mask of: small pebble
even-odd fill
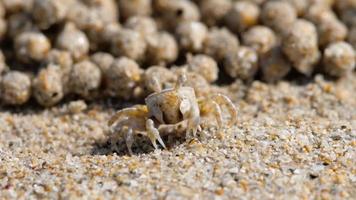
[[[67,107],[67,111],[71,114],[77,114],[82,112],[86,110],[87,108],[87,103],[86,105],[85,101],[81,100],[76,100],[78,101],[72,101],[69,103]]]

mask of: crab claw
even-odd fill
[[[112,116],[108,122],[108,125],[111,126],[115,123],[120,122],[120,121],[128,118],[131,117],[143,118],[147,116],[148,111],[146,106],[144,105],[137,105],[137,106],[130,108],[126,108],[119,111]]]
[[[160,136],[159,131],[154,126],[154,122],[150,119],[149,118],[146,122],[146,126],[147,134],[151,141],[155,149],[158,149],[158,147],[156,143],[156,139],[161,144],[164,149],[166,149],[166,147],[161,137]]]

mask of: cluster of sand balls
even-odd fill
[[[224,73],[232,78],[247,81],[259,78],[268,82],[279,81],[293,71],[309,76],[316,72],[322,72],[336,78],[345,76],[354,70],[356,58],[356,0],[190,0],[0,0],[0,98],[2,103],[10,105],[22,105],[32,97],[42,106],[53,106],[66,97],[77,96],[86,99],[92,99],[99,96],[111,96],[126,100],[145,97],[149,93],[169,87],[173,87],[179,73],[186,73],[188,78],[187,84],[195,88],[198,96],[209,94],[209,85],[217,81],[220,73]]]

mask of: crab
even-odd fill
[[[118,130],[119,134],[124,134],[126,145],[131,155],[135,135],[142,135],[149,138],[154,148],[158,150],[157,140],[164,149],[166,146],[160,135],[180,134],[185,133],[188,139],[192,134],[195,138],[197,132],[202,130],[201,125],[201,119],[212,115],[216,120],[218,129],[224,127],[224,125],[231,126],[237,121],[237,111],[231,100],[227,97],[221,94],[217,94],[213,95],[209,98],[201,98],[197,99],[193,87],[183,86],[187,79],[185,73],[178,76],[175,87],[167,89],[161,90],[157,80],[157,87],[154,93],[150,94],[145,100],[145,105],[138,105],[120,110],[111,117],[108,123],[109,126],[115,126],[115,130]],[[224,118],[220,105],[225,105],[230,115],[230,121],[225,125],[223,119]]]

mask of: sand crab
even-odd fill
[[[157,82],[157,91],[148,96],[145,100],[146,105],[138,105],[128,108],[122,109],[112,116],[108,123],[109,127],[116,124],[116,128],[120,133],[125,134],[126,144],[130,154],[132,154],[131,148],[134,141],[134,135],[140,134],[148,137],[151,141],[155,149],[159,149],[156,142],[157,140],[165,149],[166,147],[161,137],[161,134],[177,134],[186,133],[186,137],[195,136],[197,132],[201,130],[200,122],[202,117],[212,114],[215,118],[219,129],[224,126],[223,115],[220,105],[225,105],[230,114],[230,119],[227,125],[230,126],[236,122],[237,118],[237,110],[229,98],[223,95],[219,94],[214,95],[210,98],[204,98],[196,99],[194,88],[184,86],[187,77],[183,74],[179,76],[175,87],[160,91],[160,88]]]

